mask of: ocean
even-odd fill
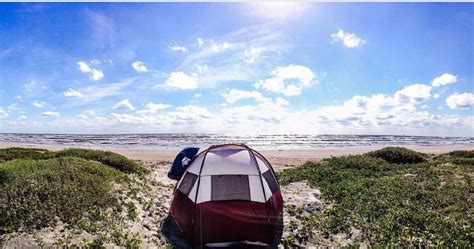
[[[257,149],[304,149],[372,147],[399,146],[467,146],[474,146],[474,137],[413,136],[375,135],[306,135],[286,134],[264,135],[248,135],[244,136],[215,134],[189,134],[169,133],[147,134],[99,134],[89,135],[67,134],[18,134],[4,133],[0,135],[0,143],[7,144],[24,144],[75,147],[114,148],[181,148],[187,146],[197,146],[202,148],[213,144],[234,143],[243,143]]]

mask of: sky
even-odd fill
[[[122,3],[0,3],[0,132],[43,133],[150,133],[173,132],[242,134],[298,133],[303,134],[366,134],[464,136],[474,136],[474,3]]]

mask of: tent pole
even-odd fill
[[[266,197],[266,195],[262,178],[262,175],[256,158],[252,151],[248,146],[244,145],[247,150],[253,159],[255,163],[255,165],[259,174],[258,177],[259,177],[263,193],[265,206],[267,216],[267,220],[268,228],[270,228],[271,224],[270,223],[270,219],[269,215],[267,202]],[[269,229],[270,234],[271,232],[271,230]]]
[[[200,180],[203,167],[206,157],[210,149],[214,147],[215,146],[210,146],[205,152],[200,168],[196,190],[196,193],[194,201],[195,207],[194,205],[193,220],[192,219],[193,226],[191,238],[191,242],[193,241],[194,235],[195,226],[196,220],[195,222],[196,215],[197,199],[199,191],[200,184]],[[200,238],[200,242],[202,248],[202,231],[200,231],[201,236]],[[201,218],[202,218],[200,215],[200,221],[198,222],[202,223]],[[202,227],[202,224],[200,224],[200,227]]]

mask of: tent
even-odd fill
[[[206,246],[224,246],[235,245],[275,247],[280,241],[283,228],[283,203],[280,188],[270,163],[258,152],[244,145],[227,144],[223,145],[214,145],[198,154],[191,160],[177,184],[174,193],[169,215],[162,226],[162,230],[165,236],[177,247]]]

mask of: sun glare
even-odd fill
[[[296,18],[304,11],[307,4],[299,2],[267,2],[263,3],[253,3],[249,4],[252,10],[254,10],[250,12],[254,15],[266,18],[273,19],[289,19]]]

